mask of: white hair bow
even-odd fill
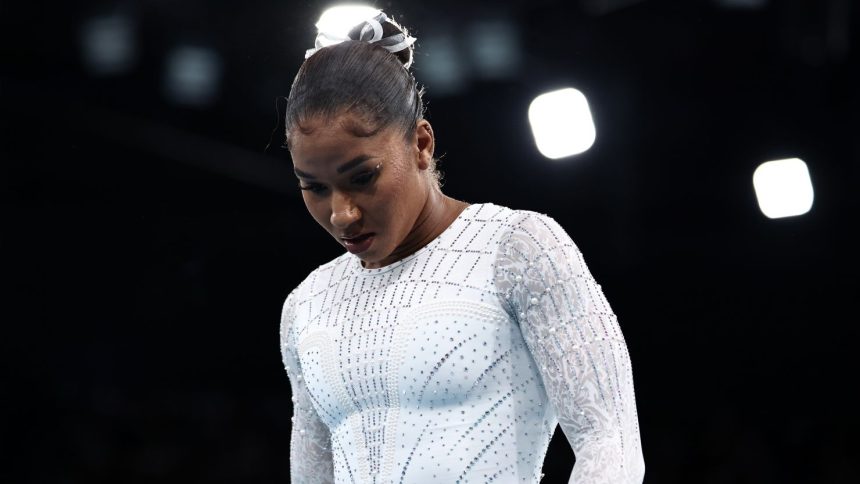
[[[321,49],[328,46],[335,45],[348,40],[357,40],[376,44],[392,53],[397,53],[411,46],[417,40],[413,37],[407,36],[403,32],[383,38],[383,30],[382,23],[389,19],[383,11],[377,11],[377,13],[371,18],[355,24],[361,27],[358,39],[353,39],[348,36],[330,32],[319,31],[315,41],[315,47],[306,51],[305,57],[306,59]],[[404,65],[407,69],[412,63],[411,55],[409,62]]]

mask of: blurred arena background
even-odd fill
[[[543,212],[555,217],[576,241],[619,318],[632,357],[648,483],[856,482],[860,403],[854,389],[858,367],[857,200],[860,129],[860,6],[850,0],[627,0],[436,1],[370,2],[410,28],[418,39],[415,75],[425,86],[447,192],[457,198]],[[335,2],[255,0],[241,2],[132,0],[91,2],[3,2],[0,6],[0,99],[2,103],[0,269],[2,276],[2,482],[15,483],[287,483],[291,398],[277,345],[282,299],[308,272],[342,251],[304,210],[275,112],[315,35],[314,22]],[[586,96],[596,132],[593,145],[578,155],[548,160],[536,147],[528,117],[529,105],[538,94],[572,86]],[[764,161],[803,159],[815,197],[808,213],[771,219],[761,209],[752,174]],[[558,429],[546,459],[544,483],[566,482],[574,455]]]

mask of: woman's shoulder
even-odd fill
[[[542,233],[559,235],[563,234],[566,235],[566,232],[559,223],[550,215],[535,211],[526,209],[518,209],[492,203],[484,203],[480,204],[476,204],[477,209],[474,213],[473,218],[499,222],[508,227],[508,235],[518,232]]]
[[[290,304],[298,304],[307,299],[308,295],[314,292],[314,288],[325,287],[329,286],[333,278],[342,277],[349,272],[349,268],[353,256],[347,252],[319,266],[313,270],[298,284],[291,291],[286,298],[285,305]]]
[[[347,252],[326,263],[319,266],[308,274],[298,285],[289,292],[282,306],[280,325],[280,332],[282,348],[289,346],[291,340],[288,336],[291,331],[297,312],[309,302],[312,295],[321,287],[328,287],[332,279],[339,273],[341,277],[348,271],[351,254]]]
[[[497,257],[511,251],[548,253],[559,249],[577,247],[568,233],[552,216],[533,210],[517,209],[491,203],[472,204],[469,214],[470,223],[478,222],[477,226],[470,229],[475,238],[465,237],[486,247],[495,247]]]

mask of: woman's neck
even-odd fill
[[[439,189],[434,187],[429,192],[426,200],[409,235],[388,257],[377,263],[365,263],[366,268],[371,269],[385,266],[407,257],[416,252],[434,240],[452,224],[469,204],[444,195]]]

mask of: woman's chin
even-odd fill
[[[369,269],[374,269],[382,267],[387,264],[386,261],[386,257],[379,256],[377,251],[371,249],[356,255],[361,261],[364,268]]]

